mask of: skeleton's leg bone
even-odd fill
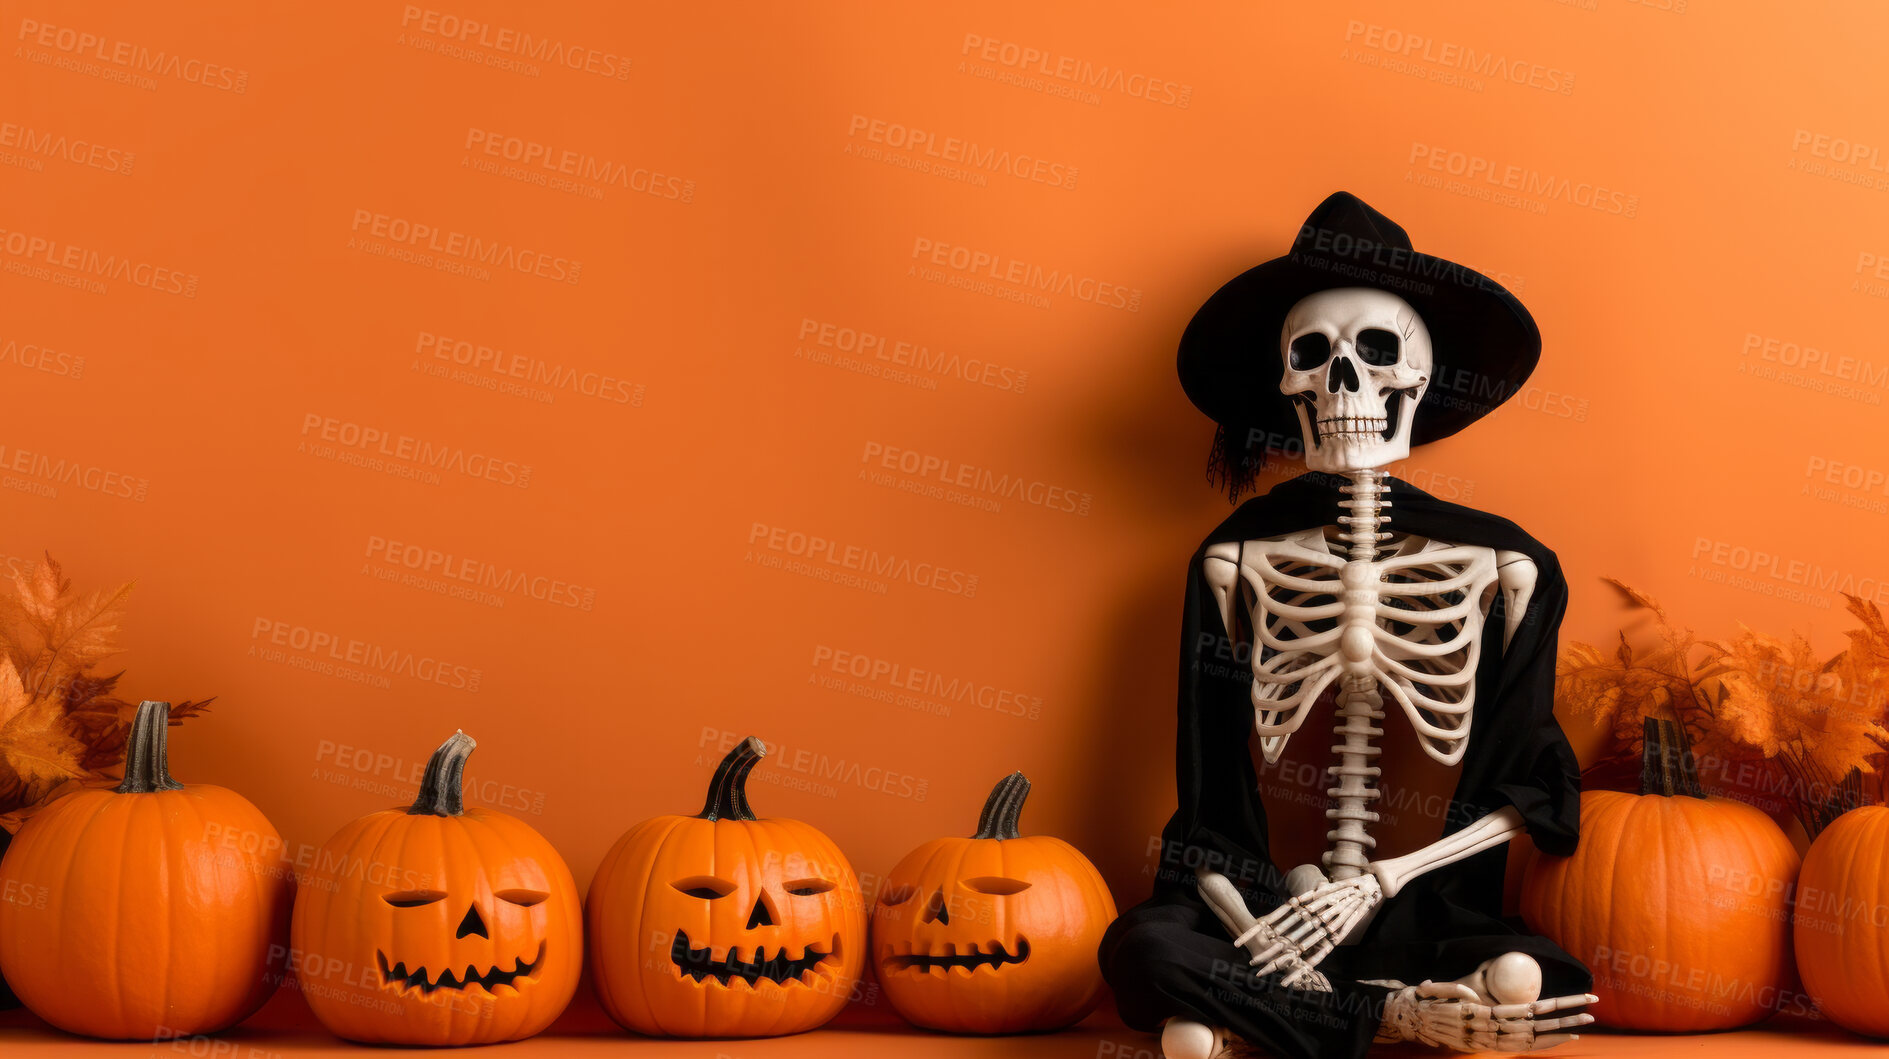
[[[1287,873],[1285,884],[1287,891],[1295,896],[1305,893],[1330,881],[1319,866],[1308,864],[1300,864]]]
[[[1168,1020],[1163,1027],[1161,1037],[1161,1051],[1165,1059],[1214,1059],[1227,1054],[1228,1030],[1188,1019],[1176,1017]]]
[[[1391,980],[1369,982],[1390,987],[1377,1041],[1415,1041],[1469,1052],[1484,1051],[1518,1052],[1539,1050],[1577,1039],[1578,1035],[1559,1032],[1591,1024],[1594,1016],[1585,1013],[1563,1016],[1554,1013],[1598,1002],[1592,993],[1539,999],[1542,981],[1539,965],[1525,953],[1511,952],[1484,962],[1469,975],[1454,981],[1426,981],[1415,987]]]
[[[1543,977],[1539,963],[1525,953],[1511,952],[1484,962],[1464,981],[1481,995],[1489,997],[1489,1002],[1494,1005],[1529,1003],[1540,999],[1543,982]]]
[[[1400,857],[1374,862],[1369,869],[1377,876],[1387,898],[1395,896],[1406,882],[1429,871],[1457,862],[1506,842],[1523,832],[1524,826],[1520,812],[1510,805],[1429,846]]]

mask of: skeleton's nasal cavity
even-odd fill
[[[1341,391],[1356,392],[1360,389],[1360,381],[1349,356],[1344,356],[1333,359],[1328,375],[1327,388],[1329,393],[1336,393]]]

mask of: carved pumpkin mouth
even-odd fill
[[[432,977],[424,966],[408,972],[404,960],[390,967],[385,952],[376,951],[383,983],[401,985],[429,993],[439,989],[464,990],[476,985],[490,991],[497,986],[513,986],[518,979],[532,980],[544,962],[547,943],[541,941],[535,958],[528,964],[520,957],[510,969],[493,968],[481,973],[469,965],[464,970],[464,976],[459,978],[453,970],[443,971]]]
[[[806,984],[802,976],[835,959],[840,947],[840,939],[836,933],[825,951],[809,943],[802,956],[789,959],[785,945],[770,956],[765,946],[756,947],[751,961],[738,961],[732,948],[727,958],[718,961],[712,957],[712,947],[691,948],[686,932],[678,930],[671,951],[671,958],[680,975],[692,978],[698,983],[711,976],[726,986],[732,978],[741,978],[751,986],[762,979],[779,985]]]
[[[973,972],[979,968],[986,967],[996,970],[1005,965],[1021,963],[1029,958],[1030,948],[1027,938],[1018,937],[1016,952],[1012,955],[1002,943],[992,942],[983,950],[975,943],[971,943],[966,952],[920,953],[892,955],[885,959],[885,966],[888,971],[914,970],[926,974],[936,971],[941,974],[948,974],[952,968],[961,967]],[[955,950],[955,945],[946,943],[946,950]]]

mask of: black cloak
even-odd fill
[[[1506,844],[1418,877],[1385,902],[1359,943],[1335,949],[1320,965],[1335,989],[1328,995],[1278,987],[1276,976],[1258,979],[1196,892],[1195,869],[1202,866],[1223,874],[1241,891],[1252,914],[1262,917],[1285,899],[1284,870],[1269,857],[1268,828],[1251,751],[1250,658],[1233,649],[1202,565],[1208,545],[1269,538],[1335,523],[1346,478],[1311,472],[1244,503],[1206,538],[1189,563],[1180,660],[1176,771],[1179,806],[1165,829],[1153,898],[1124,914],[1110,929],[1101,948],[1103,968],[1128,1023],[1151,1031],[1176,1014],[1225,1027],[1280,1056],[1333,1059],[1363,1054],[1381,1018],[1385,989],[1364,979],[1443,980],[1466,975],[1484,960],[1508,951],[1525,951],[1542,965],[1545,997],[1583,993],[1592,986],[1587,968],[1546,939],[1521,933],[1501,916]],[[1518,809],[1536,846],[1553,855],[1573,853],[1578,836],[1579,774],[1577,762],[1552,709],[1557,633],[1568,597],[1556,555],[1506,519],[1435,498],[1398,479],[1387,477],[1390,529],[1443,541],[1522,552],[1535,562],[1538,577],[1525,616],[1505,650],[1505,594],[1498,592],[1484,626],[1470,733],[1444,826],[1447,835],[1509,804]]]

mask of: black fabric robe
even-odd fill
[[[1231,879],[1257,917],[1284,901],[1284,870],[1269,858],[1268,828],[1251,751],[1250,657],[1233,651],[1203,565],[1205,549],[1215,543],[1271,538],[1336,522],[1344,479],[1312,472],[1246,502],[1208,536],[1190,560],[1182,631],[1176,771],[1179,806],[1165,829],[1153,897],[1122,915],[1104,936],[1100,960],[1127,1023],[1152,1031],[1176,1015],[1229,1027],[1243,1038],[1287,1059],[1344,1059],[1365,1053],[1381,1019],[1385,987],[1363,984],[1366,979],[1443,980],[1467,975],[1482,961],[1508,951],[1527,952],[1543,966],[1545,997],[1587,992],[1592,983],[1587,968],[1545,938],[1520,933],[1501,917],[1506,844],[1421,876],[1384,903],[1360,942],[1335,949],[1318,968],[1333,981],[1331,994],[1280,988],[1276,976],[1258,979],[1196,890],[1195,869],[1204,866]],[[1523,621],[1505,650],[1506,602],[1499,591],[1485,623],[1469,738],[1443,831],[1447,835],[1509,804],[1520,810],[1534,844],[1552,854],[1571,854],[1578,835],[1579,771],[1573,752],[1552,712],[1557,631],[1568,600],[1566,584],[1554,554],[1506,519],[1434,498],[1397,478],[1388,478],[1389,529],[1442,541],[1522,552],[1536,563],[1538,577]],[[1409,722],[1387,702],[1386,725]],[[1325,827],[1322,817],[1311,816],[1299,826]]]

